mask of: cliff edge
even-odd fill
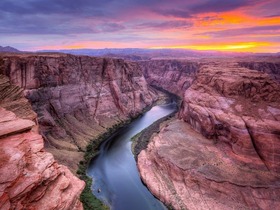
[[[113,127],[120,125],[138,115],[155,101],[157,97],[157,93],[148,86],[144,77],[138,64],[117,59],[105,58],[97,58],[86,56],[76,56],[64,54],[51,54],[4,54],[1,56],[2,62],[2,67],[0,73],[7,75],[10,79],[12,84],[19,86],[25,90],[25,95],[31,103],[34,111],[38,114],[38,120],[40,131],[44,138],[46,150],[52,153],[59,162],[69,167],[72,172],[76,172],[79,164],[83,157],[89,143]]]
[[[84,186],[84,182],[75,177],[66,167],[58,164],[52,155],[44,150],[44,142],[42,136],[38,134],[37,115],[32,110],[31,106],[23,95],[23,90],[17,86],[11,85],[8,78],[4,75],[0,75],[0,166],[0,209],[6,210],[13,209],[53,209],[62,210],[83,209],[79,198]]]
[[[280,203],[280,178],[279,174],[280,168],[280,105],[279,60],[268,61],[237,59],[203,60],[199,61],[199,68],[192,80],[191,85],[184,91],[182,104],[177,119],[170,122],[162,127],[161,131],[153,137],[147,149],[142,151],[138,157],[138,166],[142,178],[152,192],[164,202],[176,209],[277,209]],[[164,88],[169,86],[165,84]]]

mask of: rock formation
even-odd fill
[[[180,60],[153,60],[151,61],[139,62],[146,79],[149,84],[156,86],[183,97],[184,93],[191,85],[197,73],[199,68],[199,63],[197,62]]]
[[[171,206],[175,209],[203,209],[207,210],[234,209],[277,209],[280,204],[280,179],[279,174],[269,170],[252,168],[250,164],[246,164],[238,163],[230,157],[226,151],[219,148],[215,142],[204,137],[192,129],[189,124],[177,119],[170,122],[161,129],[160,133],[155,135],[147,149],[142,151],[138,157],[138,165],[142,179],[147,185],[151,192],[167,205]]]
[[[180,117],[190,124],[196,130],[208,138],[214,139],[228,151],[228,154],[241,161],[256,167],[265,167],[271,170],[280,172],[279,150],[280,146],[279,136],[280,126],[280,84],[272,78],[270,74],[248,69],[240,66],[236,63],[224,62],[216,62],[202,66],[196,80],[190,88],[185,92],[184,99],[180,113]]]
[[[24,89],[26,96],[32,104],[33,109],[38,115],[38,120],[40,127],[40,131],[44,138],[47,151],[51,152],[55,157],[55,159],[69,167],[74,173],[77,169],[77,165],[83,158],[84,151],[91,140],[103,133],[109,128],[121,123],[138,115],[145,108],[153,103],[157,96],[154,90],[150,89],[147,85],[140,68],[136,63],[126,62],[122,60],[106,58],[97,58],[85,56],[75,56],[64,54],[28,54],[12,55],[4,54],[2,57],[2,68],[0,68],[0,72],[8,76],[13,84],[17,85]]]
[[[261,61],[247,61],[236,59],[208,60],[199,61],[199,68],[190,87],[186,89],[179,114],[180,120],[175,120],[164,126],[160,132],[154,137],[146,150],[141,152],[138,158],[138,165],[142,178],[152,192],[166,203],[171,205],[176,209],[276,209],[280,202],[280,85],[278,81],[280,60],[266,61],[264,66]],[[153,82],[160,85],[160,82]],[[168,85],[162,86],[165,89]]]
[[[38,134],[38,127],[36,123],[36,115],[32,110],[30,105],[23,95],[23,90],[17,86],[11,85],[7,77],[0,75],[0,167],[0,210],[19,209],[55,209],[59,210],[64,209],[82,209],[82,205],[79,200],[80,194],[84,187],[84,183],[74,176],[65,166],[59,165],[51,154],[46,152],[43,148],[44,144],[42,136]]]

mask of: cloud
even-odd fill
[[[210,12],[220,12],[232,10],[252,4],[253,0],[236,0],[232,1],[216,0],[191,0],[187,1],[179,0],[175,0],[171,1],[167,0],[133,0],[81,0],[23,0],[0,0],[0,11],[1,17],[0,28],[8,27],[2,32],[12,31],[12,25],[17,26],[21,25],[22,29],[26,25],[26,32],[31,33],[33,29],[35,33],[41,28],[43,32],[63,33],[59,29],[70,22],[68,31],[70,32],[77,28],[80,33],[85,33],[98,32],[99,29],[95,29],[90,27],[79,24],[74,24],[86,22],[89,20],[117,24],[121,21],[132,22],[139,19],[143,22],[155,22],[155,16],[146,14],[154,14],[165,16],[166,23],[155,23],[150,26],[154,25],[154,28],[162,25],[163,28],[169,28],[173,26],[176,28],[191,25],[178,22],[172,22],[172,18],[179,18],[188,19],[195,18],[196,14]],[[103,31],[115,31],[124,29],[124,26],[106,26],[105,24]],[[26,24],[19,19],[27,19]],[[262,0],[257,0],[253,2],[259,2]],[[50,22],[47,24],[46,18]]]
[[[263,16],[267,18],[280,17],[280,14],[275,14],[273,15]]]
[[[137,47],[142,46],[163,45],[168,46],[176,43],[180,45],[209,41],[209,36],[212,42],[224,40],[226,36],[227,41],[251,41],[252,35],[257,39],[268,40],[277,39],[279,19],[279,0],[169,0],[59,0],[0,0],[0,34],[2,45],[13,45],[12,40],[17,44],[22,41],[20,47],[23,48],[25,41],[27,46],[34,44],[38,47],[40,42],[56,43],[55,42],[63,43],[66,39],[70,43],[82,42],[89,43],[94,42],[111,43],[115,41],[116,45],[121,42],[127,45],[135,43]],[[229,29],[237,26],[241,28],[235,29]],[[267,34],[267,37],[260,34]]]
[[[180,20],[176,21],[163,21],[157,22],[159,21],[152,22],[148,22],[142,23],[137,25],[136,28],[143,29],[160,29],[164,30],[168,29],[189,28],[193,25],[192,24],[190,21],[185,21]]]
[[[0,19],[0,34],[55,34],[60,35],[83,34],[91,34],[113,32],[119,31],[125,29],[125,26],[117,23],[100,21],[90,21],[88,22],[80,20],[74,20],[70,19],[66,16],[56,15],[52,15],[52,19],[47,15],[27,15],[23,16],[20,16],[10,19],[6,17]]]
[[[120,25],[122,24],[112,23],[105,23],[107,24],[103,24],[99,25],[99,31],[102,32],[113,32],[120,31],[126,28],[124,27],[126,26]]]
[[[262,0],[198,0],[194,1],[190,0],[188,1],[180,1],[172,2],[174,1],[166,2],[158,5],[152,10],[156,13],[164,16],[168,16],[182,18],[190,18],[195,16],[195,15],[207,13],[219,13],[224,12],[233,11],[240,8],[251,6],[257,6],[261,3],[275,1],[273,0],[266,0],[268,1]]]
[[[7,17],[0,19],[0,33],[3,34],[60,34],[65,34],[86,33],[91,33],[95,32],[94,29],[90,28],[85,25],[73,24],[69,19],[62,16],[54,16],[50,18],[46,15],[27,15],[25,16],[19,16],[11,18]]]
[[[102,9],[104,5],[109,4],[114,0],[104,0],[100,1],[94,0],[80,0],[78,1],[72,0],[27,0],[23,1],[17,0],[12,1],[8,0],[1,0],[0,4],[0,8],[3,12],[7,12],[11,14],[19,14],[24,15],[29,14],[48,14],[46,15],[59,14],[70,15],[77,14],[80,16],[85,16],[89,15],[95,17],[107,15]]]
[[[261,26],[242,28],[234,29],[230,29],[226,30],[216,31],[202,33],[196,34],[199,35],[207,35],[213,37],[228,37],[243,36],[247,36],[259,34],[263,34],[268,35],[275,34],[275,35],[279,34],[280,29],[280,25],[271,25],[269,26]]]
[[[156,9],[154,10],[153,11],[161,15],[166,16],[174,17],[185,18],[191,18],[192,16],[187,8],[186,10],[183,9]]]
[[[190,7],[190,10],[195,14],[201,13],[216,12],[225,12],[230,11],[243,7],[256,4],[259,1],[257,0],[207,0],[209,1],[204,1],[200,3]]]

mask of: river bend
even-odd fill
[[[154,197],[142,183],[139,175],[134,157],[131,151],[131,138],[138,133],[159,119],[168,115],[176,110],[176,103],[172,102],[165,105],[159,105],[155,106],[150,110],[127,126],[121,129],[100,145],[100,154],[92,160],[87,172],[88,176],[92,177],[94,181],[93,182],[92,191],[95,196],[111,207],[112,210],[161,210],[166,209],[163,204]]]

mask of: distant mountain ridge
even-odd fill
[[[0,52],[21,52],[17,49],[9,46],[4,47],[0,46]]]
[[[163,59],[174,59],[197,58],[221,57],[252,56],[264,56],[271,55],[276,56],[280,53],[249,53],[231,52],[209,51],[188,50],[186,49],[154,49],[132,48],[106,48],[104,49],[71,49],[49,50],[42,50],[37,52],[55,52],[66,53],[76,55],[87,55],[91,56],[104,57],[121,58],[127,60],[140,61],[140,60]]]

